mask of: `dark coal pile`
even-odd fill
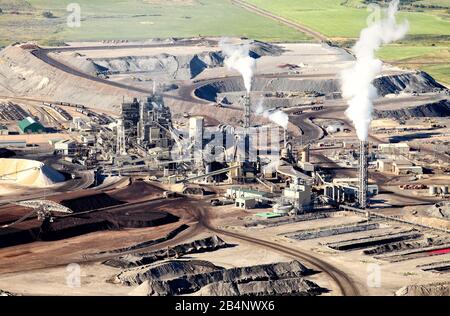
[[[366,255],[378,255],[400,251],[418,249],[422,248],[443,245],[449,241],[444,238],[428,238],[424,240],[412,241],[405,241],[390,243],[362,251]]]
[[[0,158],[8,158],[12,157],[16,155],[14,151],[4,148],[0,148]]]
[[[194,241],[190,243],[182,244],[176,246],[169,249],[163,249],[152,252],[131,254],[118,257],[104,262],[106,265],[119,268],[130,268],[149,264],[166,259],[171,256],[179,257],[188,254],[207,252],[212,251],[232,246],[216,236]]]
[[[306,230],[297,232],[287,235],[287,237],[297,240],[306,240],[331,236],[350,233],[373,230],[379,228],[379,223],[364,223],[362,224],[345,225],[332,227],[310,230]]]
[[[143,181],[134,181],[128,186],[115,192],[110,194],[112,198],[122,201],[127,201],[127,202],[153,196],[163,196],[163,190],[155,186],[150,184]]]
[[[450,271],[450,261],[437,261],[439,262],[435,262],[428,264],[420,265],[416,267],[423,269],[421,270],[425,271],[429,271],[439,273],[449,273]]]
[[[146,282],[147,295],[151,296],[192,294],[211,284],[213,286],[204,290],[208,292],[212,292],[222,296],[221,289],[227,294],[232,295],[239,292],[241,295],[259,294],[263,295],[267,293],[282,294],[317,295],[324,291],[314,283],[309,281],[302,281],[303,277],[312,274],[312,270],[307,268],[297,261],[286,262],[235,268],[225,269],[204,273],[188,275],[164,280],[150,280]]]
[[[277,45],[272,44],[259,41],[256,40],[250,43],[250,49],[249,47],[251,57],[256,58],[258,58],[264,56],[279,56],[284,52],[283,48]]]
[[[437,102],[421,105],[413,107],[409,107],[395,110],[384,110],[380,111],[375,109],[375,117],[378,118],[406,119],[420,117],[446,117],[450,116],[450,101],[446,99]]]
[[[158,264],[148,265],[125,270],[116,275],[113,281],[115,283],[120,283],[124,285],[131,286],[139,285],[148,280],[166,280],[181,277],[187,275],[205,273],[224,269],[207,261],[197,260],[182,261],[180,260],[171,260]]]
[[[327,291],[321,288],[314,282],[301,278],[289,278],[287,279],[265,281],[254,281],[246,283],[226,282],[220,282],[209,284],[200,290],[199,295],[206,296],[264,296],[268,295],[279,296],[317,296]]]
[[[0,230],[0,247],[6,247],[38,241],[51,241],[64,239],[99,231],[110,230],[118,230],[126,228],[138,228],[159,226],[170,223],[177,222],[179,218],[167,212],[147,210],[141,208],[139,209],[120,210],[87,213],[83,214],[78,214],[62,217],[55,217],[53,223],[46,219],[40,227],[38,222],[33,228],[19,230],[13,227]]]
[[[385,234],[349,240],[332,243],[327,244],[327,246],[333,249],[343,251],[347,251],[356,250],[397,242],[407,240],[419,239],[422,235],[414,230],[405,232]]]
[[[313,79],[269,78],[255,77],[253,85],[253,91],[259,91],[278,92],[282,91],[287,92],[291,91],[302,92],[314,92],[326,95],[340,92],[340,84],[339,79],[335,78],[323,79]],[[445,88],[424,72],[417,73],[409,73],[385,76],[375,79],[374,83],[380,96],[403,92],[422,92],[420,93],[430,92]],[[241,92],[245,91],[243,82],[241,78],[229,78],[222,79],[198,88],[194,93],[198,97],[213,102],[218,102],[218,94]]]
[[[57,218],[51,223],[47,221],[43,223],[39,236],[41,240],[56,240],[63,239],[102,230],[117,230],[127,228],[139,228],[159,226],[170,223],[176,222],[179,218],[169,213],[161,211],[151,211],[143,209],[137,209],[135,210],[117,210],[105,212],[96,212],[85,214]]]
[[[103,193],[93,195],[80,197],[68,200],[64,200],[59,203],[71,209],[75,213],[88,211],[97,209],[125,204],[125,202],[116,199],[107,194]]]
[[[307,92],[314,91],[322,94],[326,94],[339,91],[339,81],[335,79],[329,79],[315,80],[311,79],[293,80],[289,78],[267,78],[255,77],[252,90],[257,91],[270,91],[274,92],[285,91]],[[242,91],[246,91],[244,85],[242,78],[229,78],[216,81],[212,83],[202,86],[195,90],[195,95],[200,98],[213,102],[217,102],[218,95],[222,93],[233,93]]]
[[[432,92],[436,90],[444,89],[446,88],[434,80],[431,76],[424,72],[418,71],[419,72],[384,76],[375,79],[374,84],[378,91],[379,95],[383,96],[389,94],[397,93],[403,91],[410,93],[415,92],[424,93],[428,92]]]
[[[299,222],[313,220],[328,218],[331,216],[327,213],[307,213],[305,214],[300,215],[293,217],[283,217],[266,220],[252,220],[252,222],[244,224],[244,227],[252,227],[259,226],[270,227],[282,225],[286,224]]]

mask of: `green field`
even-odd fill
[[[421,1],[401,1],[402,7],[398,15],[399,22],[407,18],[410,24],[410,31],[406,39],[398,45],[390,45],[380,50],[379,55],[383,60],[397,62],[402,61],[401,66],[408,68],[417,68],[425,70],[443,82],[450,85],[450,73],[449,69],[450,59],[450,0],[425,0]],[[245,0],[261,8],[293,21],[304,25],[325,35],[332,41],[346,47],[351,46],[358,37],[361,30],[367,26],[367,18],[370,13],[362,0],[294,0]]]
[[[124,39],[135,40],[154,38],[209,36],[243,36],[256,39],[270,41],[294,41],[309,40],[308,36],[276,22],[249,12],[233,5],[227,0],[119,0],[0,0],[0,8],[4,11],[0,18],[0,44],[5,45],[16,41],[33,40],[43,43],[57,43],[63,41]],[[68,14],[66,8],[68,3],[80,3],[82,20],[80,28],[71,28],[67,26],[66,21]],[[52,11],[54,18],[46,18],[41,14],[45,11]]]

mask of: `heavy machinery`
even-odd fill
[[[56,213],[65,214],[69,214],[74,213],[70,209],[64,206],[52,201],[46,200],[28,200],[24,201],[14,202],[13,204],[24,207],[32,209],[32,211],[15,221],[9,224],[3,226],[0,228],[7,228],[18,224],[33,216],[37,215],[36,216],[38,220],[43,221],[48,220],[49,222],[53,222],[53,214]]]

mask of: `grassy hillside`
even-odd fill
[[[450,85],[450,53],[450,0],[423,0],[421,1],[401,1],[402,9],[398,15],[399,20],[407,19],[410,23],[410,31],[408,37],[398,45],[390,45],[380,50],[379,56],[386,61],[401,62],[401,66],[409,68],[418,68],[428,71],[442,81]],[[361,29],[367,26],[367,18],[370,13],[367,9],[366,3],[378,1],[348,0],[317,0],[313,1],[305,0],[246,0],[247,2],[291,20],[300,23],[320,32],[328,37],[333,41],[345,46],[351,46],[359,35]]]
[[[63,41],[115,39],[146,39],[156,37],[191,37],[200,35],[205,36],[245,36],[261,40],[278,41],[296,41],[309,39],[306,35],[285,26],[232,5],[229,0],[90,0],[0,0],[0,8],[4,11],[0,18],[0,44],[5,45],[15,41],[34,40],[44,43],[55,43]],[[69,13],[66,9],[67,5],[74,2],[80,4],[82,20],[80,28],[68,28],[66,21]],[[46,11],[51,11],[54,18],[45,18],[42,14]]]

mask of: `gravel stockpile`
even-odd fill
[[[152,252],[129,254],[106,261],[105,264],[109,266],[121,268],[130,268],[149,264],[168,258],[168,252],[166,248]],[[231,246],[217,236],[214,236],[203,239],[194,241],[190,243],[181,244],[171,248],[169,255],[174,255],[179,257],[188,254],[207,252]]]
[[[65,177],[57,171],[41,162],[32,160],[22,159],[0,158],[0,173],[2,175],[2,182],[14,183],[22,186],[35,187],[45,187],[50,186],[65,180]]]
[[[316,295],[320,287],[311,282],[303,281],[303,277],[312,274],[311,270],[307,268],[297,261],[285,262],[269,264],[218,270],[210,272],[183,276],[164,280],[149,280],[143,285],[147,290],[147,295],[151,296],[192,294],[209,285],[212,287],[205,289],[206,293],[216,293],[216,295],[235,295],[240,292],[242,295],[257,294],[264,295],[272,292],[282,294],[301,293],[305,295]]]

